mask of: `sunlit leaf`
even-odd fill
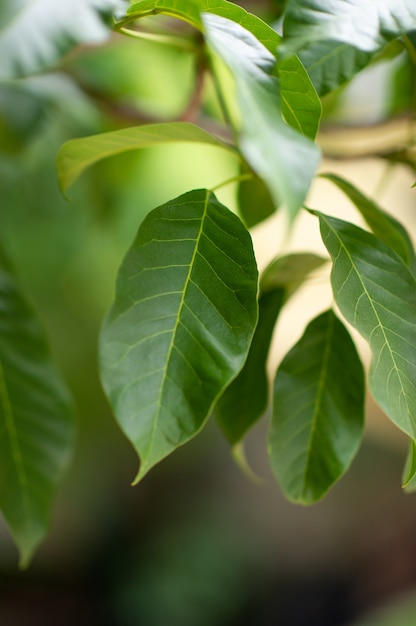
[[[349,466],[359,446],[363,432],[364,414],[364,375],[362,366],[353,342],[344,326],[331,310],[316,317],[308,326],[303,336],[284,358],[277,372],[274,385],[273,414],[269,436],[268,447],[272,467],[279,483],[287,498],[295,502],[309,504],[321,498]]]
[[[255,422],[262,417],[267,407],[269,399],[269,383],[266,369],[269,350],[274,328],[282,306],[287,300],[303,283],[308,274],[322,265],[327,260],[312,254],[305,253],[288,255],[274,260],[263,273],[260,283],[259,312],[259,319],[247,359],[241,372],[226,390],[217,403],[215,411],[219,423],[229,442],[233,445],[239,442]]]
[[[347,196],[355,205],[375,235],[391,248],[409,265],[413,265],[415,261],[415,254],[412,242],[407,232],[401,223],[382,209],[371,199],[357,189],[356,187],[346,180],[334,174],[323,174],[322,176],[335,184],[338,188],[344,192]]]
[[[184,122],[172,122],[170,123],[152,124],[113,131],[96,135],[68,141],[60,148],[57,159],[58,174],[62,191],[64,191],[90,166],[102,159],[129,151],[160,145],[175,143],[200,143],[215,146],[232,152],[238,159],[238,154],[229,146],[193,124]]]
[[[62,475],[67,466],[74,441],[74,428],[71,404],[68,393],[52,362],[40,324],[19,291],[9,264],[0,248],[0,453],[1,461],[0,484],[0,508],[19,549],[21,567],[27,565],[34,551],[48,530],[53,500]]]
[[[101,339],[101,368],[103,382],[118,421],[140,456],[141,464],[136,481],[143,477],[152,466],[195,435],[204,424],[218,396],[238,373],[246,358],[257,320],[257,271],[250,236],[238,218],[216,200],[211,191],[197,190],[188,193],[152,211],[141,225],[137,238],[121,267],[117,285],[116,300],[104,326]]]
[[[275,57],[250,33],[234,22],[212,14],[205,13],[203,17],[206,37],[209,47],[222,59],[232,72],[236,83],[238,105],[241,113],[241,126],[239,130],[239,143],[241,151],[252,168],[266,183],[276,205],[284,204],[293,220],[304,200],[319,162],[319,148],[308,139],[295,131],[284,123],[281,112],[279,82],[275,75]]]
[[[416,279],[401,258],[387,246],[373,235],[352,224],[315,212],[319,218],[322,237],[333,261],[331,280],[335,299],[343,315],[368,342],[372,353],[369,381],[371,391],[375,399],[392,421],[412,438],[416,440],[416,361],[415,357],[416,343]]]
[[[308,46],[315,42],[330,41],[336,41],[345,43],[364,51],[371,52],[377,51],[393,39],[416,29],[416,4],[411,0],[325,0],[289,0],[285,13],[284,26],[285,41],[280,52],[287,54],[293,54],[303,47]]]
[[[124,6],[123,0],[67,0],[63,1],[47,0],[34,0],[26,2],[14,18],[0,33],[0,79],[8,79],[36,73],[51,67],[76,45],[82,43],[94,44],[101,43],[107,39],[110,30],[109,25],[113,12]]]

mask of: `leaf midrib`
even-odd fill
[[[204,207],[200,221],[201,221],[198,233],[195,239],[195,245],[191,260],[189,264],[189,268],[182,292],[182,296],[180,301],[174,327],[172,331],[172,338],[170,342],[165,363],[163,370],[162,383],[160,387],[159,395],[156,404],[157,408],[153,422],[153,426],[151,434],[150,441],[146,457],[143,461],[143,465],[140,470],[139,475],[144,475],[146,468],[146,462],[151,456],[156,436],[162,406],[162,402],[165,386],[165,382],[168,378],[168,374],[171,357],[175,346],[176,335],[181,324],[182,311],[185,305],[185,300],[188,289],[191,282],[191,276],[198,251],[199,243],[203,230],[204,223],[207,213],[208,203],[210,192],[206,191]]]

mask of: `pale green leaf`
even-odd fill
[[[274,385],[273,413],[268,442],[269,455],[274,473],[286,497],[294,502],[309,504],[322,498],[335,481],[339,479],[349,466],[360,445],[363,431],[364,417],[364,372],[355,347],[346,329],[330,309],[316,318],[308,326],[303,336],[284,358],[277,372]]]
[[[288,299],[303,283],[308,275],[327,261],[313,254],[300,253],[280,257],[272,262],[265,270],[260,280],[259,319],[247,359],[240,373],[226,390],[217,403],[215,411],[219,423],[228,440],[232,445],[236,445],[257,420],[261,418],[267,407],[269,399],[269,383],[266,369],[269,350],[274,328],[282,307]]]
[[[113,12],[125,4],[120,0],[67,0],[63,1],[47,0],[32,0],[26,2],[14,16],[13,20],[0,31],[0,79],[9,79],[36,73],[53,66],[68,52],[80,43],[97,44],[107,40],[110,30],[108,23]]]
[[[19,549],[21,567],[27,566],[32,554],[48,530],[53,500],[62,475],[68,464],[74,441],[74,427],[71,403],[67,391],[52,362],[40,324],[19,291],[9,264],[0,248],[0,453],[1,461],[0,484],[0,507],[12,535]]]
[[[322,176],[335,184],[338,188],[344,192],[347,196],[355,205],[368,225],[376,236],[395,251],[407,264],[412,266],[415,262],[415,252],[409,235],[401,223],[378,206],[376,202],[369,198],[348,181],[334,174],[323,174]]]
[[[185,122],[172,122],[132,127],[68,141],[60,148],[57,158],[58,175],[61,188],[64,191],[90,166],[102,159],[129,151],[160,145],[175,143],[197,143],[210,145],[230,151],[238,158],[238,154],[229,146],[193,124]]]
[[[330,41],[342,42],[367,52],[374,52],[381,49],[390,41],[416,29],[416,3],[411,0],[289,0],[285,13],[284,26],[284,42],[280,51],[286,55],[295,53],[305,46],[309,46],[315,42]]]
[[[239,130],[239,143],[241,151],[252,168],[266,183],[276,205],[284,204],[292,220],[303,202],[319,163],[319,150],[314,143],[285,124],[282,118],[279,82],[274,74],[276,65],[275,58],[251,33],[234,22],[206,12],[203,16],[206,40],[210,48],[221,58],[231,71],[235,79],[238,103],[241,114],[241,126]]]
[[[416,362],[415,358],[416,344],[416,280],[408,267],[397,254],[373,235],[350,223],[315,212],[319,218],[322,237],[333,261],[331,280],[335,299],[343,315],[368,342],[372,353],[369,381],[371,391],[376,401],[395,424],[412,438],[416,439]]]
[[[152,466],[195,435],[203,426],[218,396],[238,373],[245,361],[257,320],[257,270],[250,237],[239,218],[219,203],[211,191],[197,190],[188,193],[152,211],[141,225],[137,238],[122,265],[118,279],[115,303],[105,323],[101,338],[101,368],[103,383],[119,423],[139,454],[141,465],[136,481],[143,477]]]

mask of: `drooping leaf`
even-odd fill
[[[32,554],[48,530],[54,496],[63,473],[68,464],[74,440],[74,427],[71,403],[69,395],[52,362],[43,332],[37,319],[19,291],[9,263],[0,247],[0,455],[1,461],[0,484],[0,507],[12,535],[19,549],[21,567],[27,566]]]
[[[57,160],[58,173],[61,189],[64,191],[90,166],[102,159],[129,151],[159,145],[174,143],[198,143],[212,145],[232,152],[238,159],[238,154],[229,146],[193,124],[185,122],[172,122],[168,123],[152,124],[113,131],[92,136],[68,141],[59,150]]]
[[[292,220],[302,204],[316,170],[319,160],[319,148],[308,139],[295,131],[284,123],[281,112],[279,82],[275,75],[275,57],[249,32],[234,22],[212,14],[205,13],[203,17],[206,39],[209,46],[224,62],[230,69],[235,79],[238,103],[241,114],[241,126],[239,130],[239,143],[241,151],[255,172],[265,181],[277,207],[283,202]]]
[[[309,504],[322,498],[335,481],[339,479],[349,466],[359,447],[363,431],[364,417],[364,372],[353,342],[344,326],[331,309],[317,317],[309,324],[303,336],[284,358],[277,371],[274,384],[273,413],[268,442],[269,455],[274,473],[286,497],[295,502]]]
[[[104,326],[101,338],[101,369],[103,382],[118,421],[140,456],[141,464],[136,481],[141,479],[152,466],[195,435],[203,426],[218,396],[237,374],[245,361],[257,320],[257,271],[250,236],[238,218],[216,200],[211,191],[197,190],[188,193],[152,211],[141,225],[138,235],[121,268],[117,285],[116,300]]]
[[[252,228],[257,224],[271,216],[275,212],[276,208],[268,190],[261,178],[254,174],[251,178],[240,183],[238,191],[238,204],[239,212],[247,228]]]
[[[320,41],[310,45],[306,45],[299,53],[299,57],[303,64],[317,92],[321,97],[334,90],[350,80],[369,63],[372,57],[371,53],[365,52],[343,42],[324,41]]]
[[[394,251],[373,235],[350,223],[315,212],[319,218],[322,239],[330,254],[333,262],[331,281],[335,299],[344,317],[353,325],[369,344],[372,354],[369,381],[372,394],[387,416],[412,439],[416,439],[416,361],[415,357],[416,341],[416,280],[408,267]]]
[[[403,471],[402,484],[403,487],[407,493],[413,493],[416,489],[416,443],[413,439],[409,439],[409,446],[405,466]]]
[[[415,262],[415,252],[409,235],[401,223],[382,209],[371,199],[361,192],[353,185],[349,182],[341,177],[333,174],[323,174],[322,176],[335,184],[338,188],[344,192],[347,196],[355,205],[368,225],[376,236],[395,251],[404,261],[407,264],[413,266]]]
[[[60,3],[53,0],[28,0],[13,19],[0,33],[0,80],[9,79],[33,74],[52,67],[67,53],[78,44],[83,43],[94,44],[101,43],[107,39],[110,31],[110,22],[113,12],[124,6],[123,0],[66,0]]]
[[[241,440],[254,423],[260,419],[266,410],[269,399],[269,383],[266,369],[269,350],[274,328],[282,307],[289,297],[298,289],[310,272],[321,266],[327,260],[312,254],[305,253],[288,255],[274,260],[263,273],[260,283],[259,312],[259,319],[247,359],[242,370],[220,398],[215,409],[217,419],[228,441],[234,446]]]
[[[343,0],[289,0],[286,8],[284,22],[284,42],[281,49],[281,53],[286,55],[295,53],[305,46],[309,46],[316,42],[335,41],[345,43],[367,52],[374,52],[381,49],[390,41],[416,29],[416,4],[411,0]]]

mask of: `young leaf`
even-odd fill
[[[113,12],[124,5],[122,0],[66,0],[60,3],[53,0],[26,1],[23,7],[10,23],[0,34],[0,79],[5,80],[36,73],[53,66],[68,52],[78,44],[82,43],[95,44],[105,41],[110,31],[108,22]]]
[[[27,565],[34,551],[46,533],[49,525],[52,504],[58,484],[68,464],[74,440],[74,427],[71,404],[68,393],[52,362],[42,330],[32,311],[20,293],[8,261],[0,247],[0,453],[2,470],[0,474],[0,507],[12,535],[20,551],[20,563],[23,568]]]
[[[141,464],[136,482],[144,476],[152,466],[195,435],[203,426],[218,396],[237,374],[245,361],[257,320],[257,270],[250,237],[240,220],[220,203],[210,191],[198,190],[188,193],[152,211],[141,225],[137,238],[121,267],[117,285],[116,300],[103,328],[101,339],[101,369],[103,382],[118,421],[140,456]]]
[[[364,375],[362,366],[353,342],[344,326],[331,310],[316,317],[308,326],[303,336],[283,360],[277,372],[274,385],[274,405],[268,445],[270,460],[277,479],[286,496],[294,502],[309,504],[322,498],[335,481],[346,471],[359,447],[363,431],[364,415]]]
[[[216,416],[223,431],[231,445],[235,446],[257,420],[261,418],[265,411],[269,400],[269,383],[266,370],[267,359],[274,328],[282,306],[287,300],[302,284],[309,273],[323,264],[327,260],[315,255],[306,253],[288,255],[274,260],[264,272],[260,282],[259,313],[259,319],[247,359],[240,373],[226,390],[219,400],[216,406]]]
[[[409,0],[340,0],[334,1],[330,0],[289,0],[285,13],[284,24],[285,40],[280,53],[287,55],[295,53],[304,46],[310,46],[313,42],[332,41],[343,42],[367,52],[374,52],[379,50],[391,40],[410,32],[416,29],[416,4]]]
[[[407,232],[400,222],[380,208],[374,201],[366,196],[353,185],[344,179],[334,174],[323,174],[322,176],[335,184],[338,188],[344,192],[347,196],[355,205],[368,225],[376,236],[395,251],[403,260],[407,264],[412,266],[415,262],[415,253],[412,242]]]
[[[343,315],[358,331],[370,345],[372,356],[369,378],[370,388],[376,401],[395,424],[412,438],[416,440],[416,363],[415,359],[416,341],[416,280],[407,266],[397,254],[373,235],[350,223],[314,212],[319,217],[322,239],[330,254],[333,262],[331,281],[335,299]]]
[[[239,142],[242,153],[255,172],[262,178],[268,187],[276,205],[285,204],[292,220],[304,201],[319,161],[319,148],[308,139],[295,131],[284,123],[281,112],[279,82],[274,74],[275,70],[275,57],[249,32],[236,23],[213,14],[204,13],[203,17],[206,39],[209,46],[225,63],[233,74],[236,83],[237,97],[241,115],[241,127],[239,131]]]
[[[216,146],[230,151],[238,157],[237,152],[227,145],[193,124],[185,122],[172,122],[141,126],[113,131],[92,136],[68,141],[60,148],[57,158],[58,175],[61,188],[64,191],[90,166],[102,159],[132,150],[172,143],[198,143]]]

